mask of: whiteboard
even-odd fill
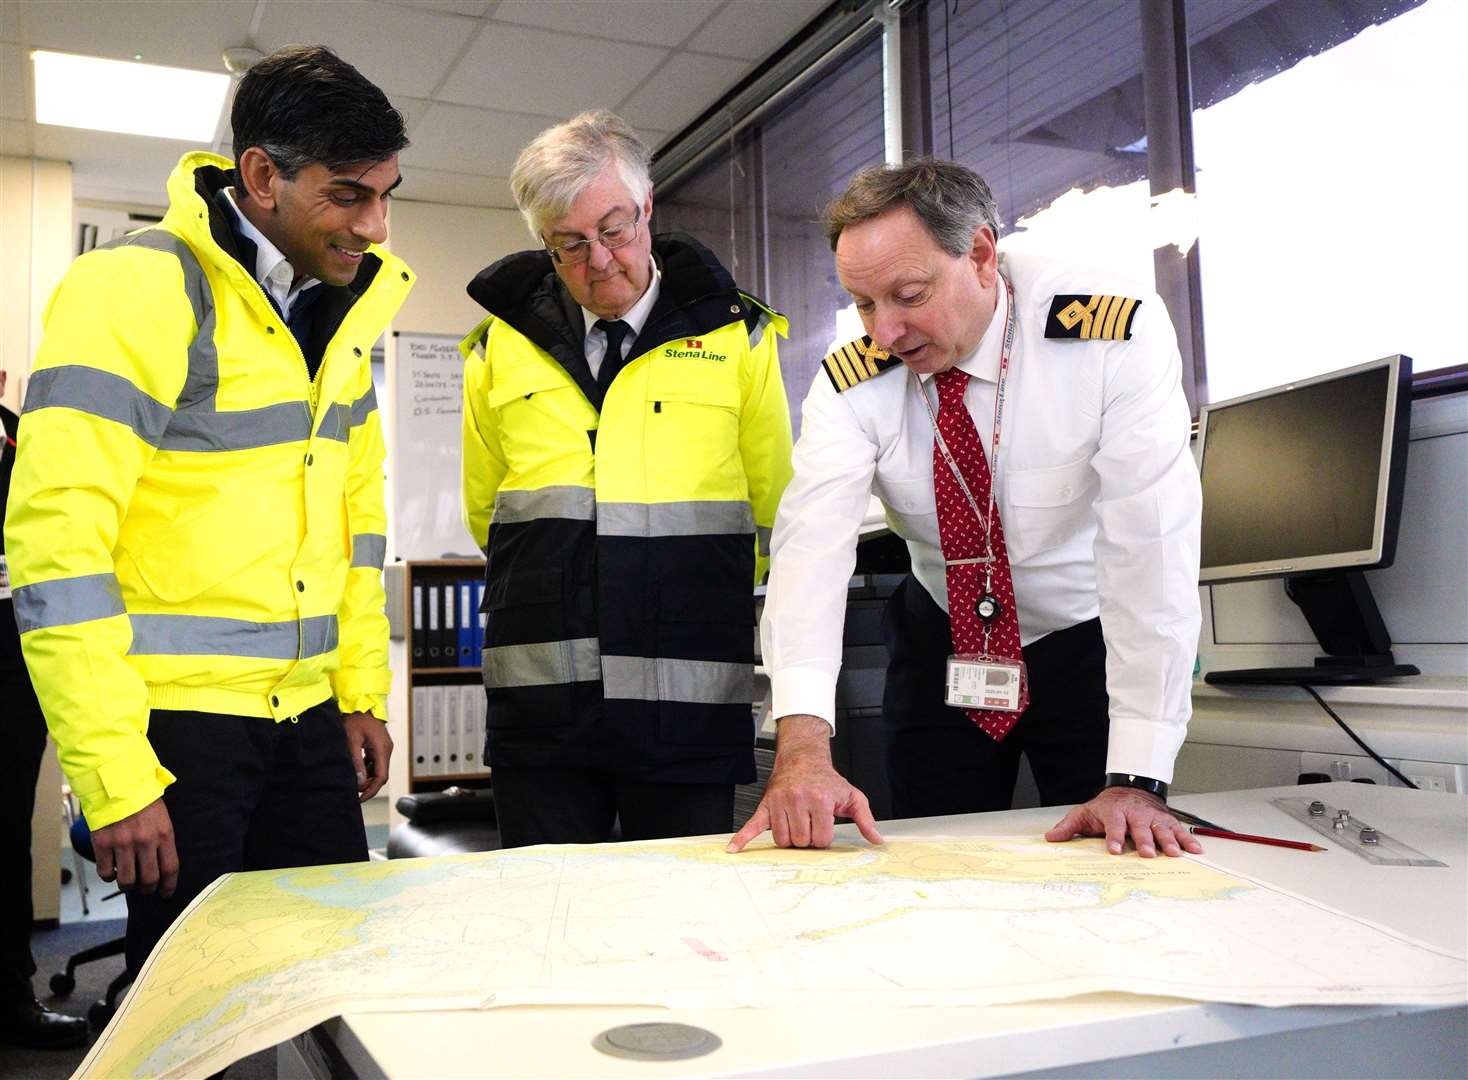
[[[456,335],[395,332],[388,372],[393,421],[389,440],[390,530],[396,559],[423,560],[450,557],[479,557],[480,552],[463,523],[461,508],[461,443],[463,364]]]

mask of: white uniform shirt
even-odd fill
[[[1110,731],[1107,771],[1134,773],[1168,781],[1191,714],[1191,675],[1201,627],[1198,592],[1200,485],[1189,445],[1190,414],[1181,385],[1181,363],[1170,319],[1159,297],[1105,271],[1086,271],[1030,256],[1000,256],[1000,268],[1014,285],[1016,316],[995,491],[1011,565],[1022,644],[1101,615],[1107,654]],[[780,503],[772,540],[773,560],[761,630],[763,660],[771,675],[774,715],[813,714],[833,724],[848,580],[854,570],[857,533],[872,493],[879,497],[892,530],[908,542],[915,578],[946,611],[946,582],[937,521],[933,475],[933,426],[911,373],[902,365],[839,393],[821,369],[804,403],[801,436],[794,450],[794,476]],[[1140,299],[1128,341],[1047,340],[1043,335],[1051,301],[1056,293],[1123,295]],[[964,398],[991,461],[996,384],[1008,302],[1001,282],[996,313],[977,350],[958,365],[972,377]],[[929,377],[922,381],[936,411],[936,392]]]
[[[294,268],[283,253],[240,211],[232,188],[225,188],[225,195],[236,214],[240,231],[256,245],[255,278],[275,302],[283,320],[288,320],[292,304],[302,292],[320,284],[319,280],[305,275],[297,280]]]
[[[650,282],[643,295],[621,318],[631,328],[622,341],[622,357],[632,355],[631,350],[646,323],[659,294],[661,273],[654,260]],[[607,337],[604,331],[594,325],[600,316],[586,308],[581,307],[586,333],[584,341],[585,355],[593,377],[597,378],[607,347]]]

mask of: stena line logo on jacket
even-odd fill
[[[679,348],[674,345],[668,346],[666,355],[675,358],[703,359],[719,362],[724,362],[728,359],[727,355],[705,351],[702,339],[684,339],[685,348]]]

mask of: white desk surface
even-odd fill
[[[804,1010],[671,1010],[631,1007],[532,1007],[444,1013],[350,1014],[323,1026],[323,1033],[360,1077],[625,1077],[717,1075],[824,1076],[994,1076],[1044,1069],[1100,1076],[1109,1059],[1201,1048],[1243,1038],[1256,1046],[1254,1068],[1243,1068],[1246,1043],[1234,1043],[1226,1069],[1233,1075],[1303,1075],[1309,1065],[1268,1056],[1288,1053],[1269,1038],[1315,1037],[1308,1054],[1340,1055],[1316,1076],[1384,1069],[1362,1064],[1369,1045],[1382,1054],[1426,1052],[1425,1074],[1442,1071],[1444,1062],[1468,1063],[1468,1010],[1330,1006],[1271,1009],[1105,993],[1061,1001],[979,1008],[839,1009],[814,1003]],[[1347,809],[1400,841],[1449,864],[1442,868],[1376,866],[1343,849],[1312,853],[1215,839],[1204,842],[1210,861],[1460,954],[1468,953],[1468,797],[1342,783],[1184,796],[1176,804],[1241,832],[1320,841],[1319,835],[1269,804],[1272,797],[1303,793]],[[627,1061],[593,1050],[592,1038],[613,1025],[662,1021],[694,1024],[718,1034],[723,1046],[709,1055],[683,1062]],[[884,836],[1037,835],[1061,816],[1056,807],[885,824]],[[1382,1048],[1381,1023],[1413,1024],[1404,1045]],[[1137,1075],[1150,1070],[1126,1061],[1119,1074]]]

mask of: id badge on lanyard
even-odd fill
[[[948,658],[945,702],[951,707],[1018,712],[1022,698],[1022,689],[1027,676],[1024,661],[984,654],[959,654]]]

